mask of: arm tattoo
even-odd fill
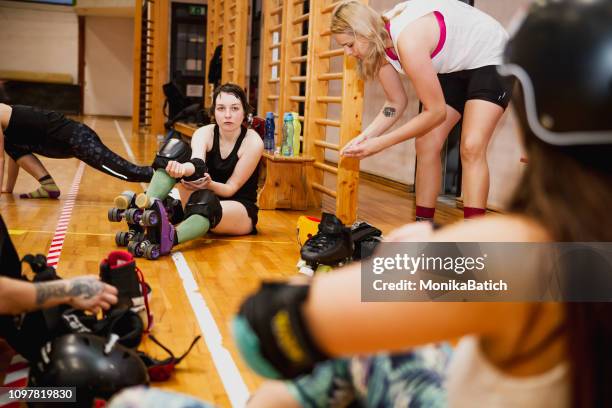
[[[387,107],[386,105],[383,109],[383,115],[387,117],[391,117],[395,116],[396,112],[396,109],[392,107]]]
[[[82,297],[85,299],[89,299],[100,293],[103,287],[101,282],[95,280],[85,279],[74,279],[71,283],[71,285],[67,285],[65,281],[37,283],[35,284],[36,294],[36,305],[42,305],[47,301],[54,298],[75,297]]]
[[[36,292],[36,304],[40,305],[44,304],[47,300],[54,298],[62,298],[67,295],[65,282],[61,282],[43,282],[34,284]]]

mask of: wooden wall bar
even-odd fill
[[[146,0],[138,3],[135,9],[134,28],[134,51],[133,56],[134,60],[133,75],[134,82],[133,91],[132,134],[142,132],[155,135],[164,133],[164,118],[163,107],[165,98],[161,86],[168,81],[168,41],[169,19],[169,0],[158,0],[154,1]]]

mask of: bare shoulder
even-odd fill
[[[215,124],[210,124],[198,128],[194,133],[194,136],[199,135],[207,135],[210,137],[212,137],[214,129]]]
[[[0,123],[2,127],[2,128],[6,128],[8,125],[8,123],[12,110],[11,106],[8,105],[3,103],[0,103]]]
[[[261,137],[256,131],[252,129],[248,129],[245,137],[245,141],[247,142],[249,147],[255,149],[260,150],[258,149],[263,149],[263,141]]]
[[[547,230],[535,220],[523,216],[515,215],[490,215],[488,216],[466,222],[462,221],[448,226],[436,232],[433,239],[434,241],[445,242],[543,242],[550,241],[551,238]]]

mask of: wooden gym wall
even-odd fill
[[[262,42],[260,76],[259,115],[263,117],[268,112],[274,112],[276,119],[277,146],[280,142],[283,113],[288,112],[298,112],[303,125],[303,155],[315,158],[313,168],[307,172],[310,201],[311,205],[322,206],[322,194],[336,199],[336,215],[345,223],[351,223],[356,219],[359,166],[358,160],[339,157],[337,164],[326,161],[326,151],[338,152],[342,146],[361,132],[361,114],[363,107],[363,83],[357,76],[354,59],[345,58],[342,49],[333,48],[329,27],[332,11],[338,3],[327,0],[263,0]],[[330,93],[334,89],[340,91]]]

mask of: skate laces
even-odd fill
[[[197,342],[201,337],[200,335],[196,336],[186,351],[182,355],[177,358],[170,349],[165,346],[151,334],[147,335],[152,341],[166,352],[170,357],[160,360],[154,358],[142,352],[138,352],[138,354],[146,366],[150,377],[151,381],[165,381],[169,379],[175,368],[191,351]]]
[[[144,303],[147,319],[147,324],[144,331],[148,335],[153,324],[153,316],[151,312],[148,300],[148,296],[149,288],[144,278],[144,274],[142,272],[139,267],[135,266],[135,269],[137,273],[138,279],[140,285]]]
[[[312,249],[323,250],[329,249],[331,247],[337,242],[338,238],[336,235],[324,234],[318,233],[320,234],[315,235],[308,240],[305,244],[305,246]]]

